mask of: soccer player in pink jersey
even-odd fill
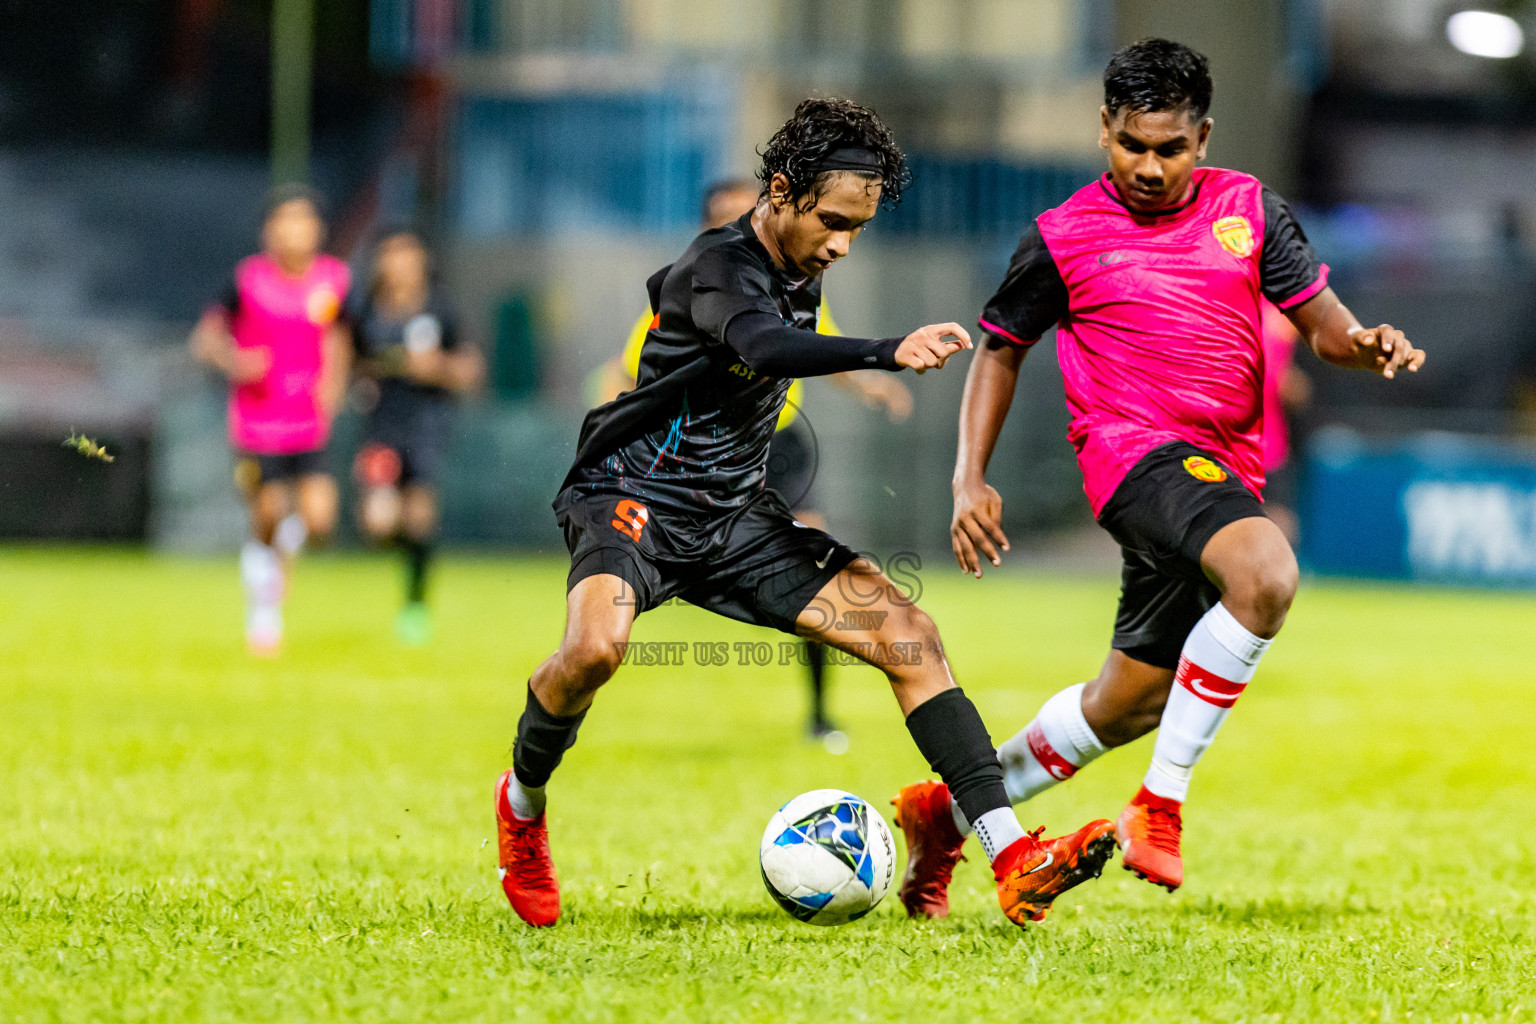
[[[1122,592],[1111,652],[1098,676],[1053,695],[1027,727],[998,748],[1010,799],[1019,803],[1070,777],[1106,750],[1159,730],[1144,783],[1115,825],[1125,867],[1172,891],[1182,883],[1181,812],[1193,771],[1283,623],[1296,591],[1298,570],[1290,545],[1263,510],[1261,299],[1277,304],[1321,359],[1389,377],[1421,367],[1425,356],[1391,326],[1363,327],[1327,286],[1327,274],[1283,200],[1247,174],[1197,166],[1206,151],[1212,86],[1206,58],[1181,44],[1153,38],[1115,53],[1106,70],[1100,144],[1109,154],[1109,172],[1028,226],[999,289],[979,317],[986,344],[977,346],[965,389],[954,478],[953,548],[961,568],[980,578],[983,559],[996,566],[1009,545],[1001,527],[1002,501],[984,477],[1028,350],[1052,324],[1072,420],[1070,430],[1094,516],[1123,548]],[[901,894],[910,913],[931,915],[948,901],[941,883],[959,856],[963,826],[940,785],[919,782],[898,799],[916,808],[918,852]]]
[[[286,586],[287,562],[307,537],[321,540],[335,528],[338,489],[326,469],[324,453],[332,420],[341,406],[350,356],[346,336],[337,323],[350,280],[346,264],[320,252],[325,229],[314,194],[299,186],[285,186],[275,190],[268,203],[261,234],[263,251],[240,261],[222,298],[201,317],[189,340],[194,357],[222,372],[231,381],[228,415],[230,441],[242,457],[236,474],[250,504],[252,536],[241,552],[241,571],[247,594],[247,640],[254,654],[275,655],[282,639],[281,604]],[[296,508],[300,530],[278,529]]]

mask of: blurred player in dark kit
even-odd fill
[[[726,616],[816,640],[852,653],[884,670],[917,747],[949,786],[992,861],[1000,907],[1018,925],[1043,912],[1056,895],[1096,873],[1112,850],[1109,821],[1096,822],[1073,836],[1043,842],[1025,834],[1009,804],[995,750],[975,707],[954,683],[935,624],[868,562],[821,531],[797,522],[782,497],[765,485],[767,450],[793,378],[859,369],[937,369],[970,342],[962,327],[946,322],[888,339],[833,337],[815,332],[823,272],[842,256],[882,204],[894,206],[906,181],[905,160],[887,129],[870,109],[841,100],[806,100],[763,151],[758,205],[734,222],[700,234],[675,263],[651,276],[647,289],[659,320],[644,344],[637,388],[587,414],[572,468],[554,503],[571,554],[565,634],[559,647],[530,677],[510,768],[494,788],[502,888],[514,910],[530,925],[553,925],[560,913],[559,891],[548,841],[544,790],[602,685],[617,671],[635,616],[675,596]],[[883,616],[869,616],[871,595]]]
[[[953,547],[961,568],[980,578],[983,559],[997,566],[1008,543],[1001,528],[1001,498],[984,479],[1028,349],[1053,325],[1072,423],[1070,429],[1092,511],[1123,551],[1122,591],[1111,651],[1098,677],[1050,697],[1031,724],[999,747],[1011,800],[1023,801],[1069,777],[1110,748],[1157,730],[1149,771],[1115,825],[1125,867],[1171,891],[1182,884],[1181,813],[1193,771],[1287,617],[1297,586],[1297,563],[1282,531],[1264,513],[1262,300],[1278,305],[1321,359],[1390,377],[1420,368],[1425,356],[1389,325],[1363,328],[1327,285],[1327,273],[1284,201],[1249,174],[1199,166],[1209,137],[1212,84],[1205,57],[1179,44],[1154,38],[1120,50],[1107,65],[1100,132],[1110,171],[1026,228],[1000,288],[979,317],[984,336],[967,376],[954,481]],[[942,876],[961,841],[948,816],[933,815],[931,872]],[[943,899],[942,885],[902,895],[920,904]],[[947,799],[936,790],[924,796],[934,806]]]
[[[802,415],[805,402],[803,381],[795,379],[790,386],[769,447],[766,483],[788,502],[797,521],[824,531],[828,526],[813,501],[817,458],[815,437]],[[827,378],[871,407],[884,407],[892,422],[905,421],[912,409],[912,394],[897,377],[876,370],[831,374]],[[824,646],[813,641],[802,641],[801,662],[807,666],[811,692],[808,733],[834,753],[845,753],[849,741],[828,716],[826,694],[826,659]],[[701,231],[718,228],[733,222],[756,206],[760,183],[749,179],[730,179],[706,187],[701,207]],[[649,306],[633,325],[622,354],[600,368],[604,376],[602,402],[634,387],[638,377],[643,345],[657,318]],[[816,317],[816,331],[826,335],[841,335],[824,299]]]
[[[396,621],[397,636],[407,645],[420,645],[430,638],[430,620],[426,603],[429,566],[439,518],[437,487],[451,438],[455,399],[481,384],[485,364],[478,349],[461,341],[455,325],[432,281],[429,252],[421,237],[411,229],[387,232],[375,248],[372,280],[350,305],[354,347],[360,373],[359,388],[369,403],[365,442],[355,460],[354,475],[361,489],[358,518],[363,535],[376,544],[396,544],[406,559],[405,603]]]
[[[324,225],[315,194],[302,186],[282,186],[270,195],[261,232],[262,252],[239,262],[223,295],[201,317],[188,342],[195,357],[224,374],[230,382],[228,417],[230,439],[239,455],[237,479],[250,505],[251,538],[241,552],[241,573],[247,596],[246,637],[252,652],[266,657],[278,653],[283,635],[282,605],[291,560],[306,540],[323,541],[335,527],[338,491],[324,459],[331,425],[343,399],[350,355],[339,319],[351,277],[344,263],[323,253]]]

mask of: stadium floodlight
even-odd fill
[[[1469,10],[1456,13],[1449,18],[1446,25],[1447,39],[1461,52],[1480,57],[1502,59],[1515,57],[1523,50],[1524,33],[1519,23],[1506,15],[1480,10]]]

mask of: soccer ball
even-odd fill
[[[894,839],[882,816],[859,797],[841,790],[825,789],[807,792],[790,800],[771,817],[760,844],[760,865],[765,886],[778,904],[797,920],[819,925],[840,925],[863,917],[879,903],[890,887],[895,866]]]

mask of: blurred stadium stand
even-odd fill
[[[1441,31],[1444,11],[1426,0],[346,0],[322,5],[316,70],[315,174],[333,201],[339,250],[351,253],[370,227],[412,218],[437,230],[444,279],[467,330],[491,355],[493,388],[466,410],[446,487],[446,536],[453,542],[561,550],[547,507],[588,399],[587,378],[618,347],[643,298],[643,281],[692,235],[697,197],[705,182],[755,166],[754,152],[799,98],[816,91],[872,102],[892,124],[912,156],[914,183],[900,209],[877,218],[848,263],[830,273],[826,293],[849,332],[888,335],[940,318],[968,321],[995,286],[1020,227],[1102,167],[1097,147],[1098,74],[1114,45],[1154,32],[1181,38],[1209,52],[1218,81],[1211,162],[1256,172],[1295,200],[1337,286],[1365,320],[1389,319],[1431,351],[1430,372],[1390,385],[1322,367],[1307,357],[1315,398],[1298,426],[1330,462],[1340,451],[1395,451],[1387,438],[1424,430],[1483,439],[1479,443],[1432,447],[1461,453],[1457,480],[1522,459],[1536,403],[1536,75],[1530,54],[1505,63],[1455,53]],[[184,365],[181,337],[220,279],[254,243],[252,230],[265,179],[264,5],[211,0],[147,3],[136,16],[105,0],[76,5],[60,68],[42,67],[26,43],[68,28],[56,10],[0,43],[0,446],[29,444],[73,425],[142,446],[146,484],[136,521],[149,538],[183,550],[229,547],[242,533],[230,484],[219,387]],[[908,548],[943,556],[960,373],[928,374],[914,419],[896,427],[812,381],[805,415],[819,438],[818,489],[832,525],[858,547],[887,554]],[[1017,537],[1054,537],[1087,524],[1053,357],[1042,344],[1028,362],[994,475]],[[1338,476],[1317,473],[1305,489],[1307,534],[1335,546],[1306,546],[1321,570],[1353,571],[1329,552],[1348,543],[1347,524],[1333,520]],[[333,461],[348,466],[355,419],[343,419]],[[70,76],[104,53],[121,55],[95,77]]]

